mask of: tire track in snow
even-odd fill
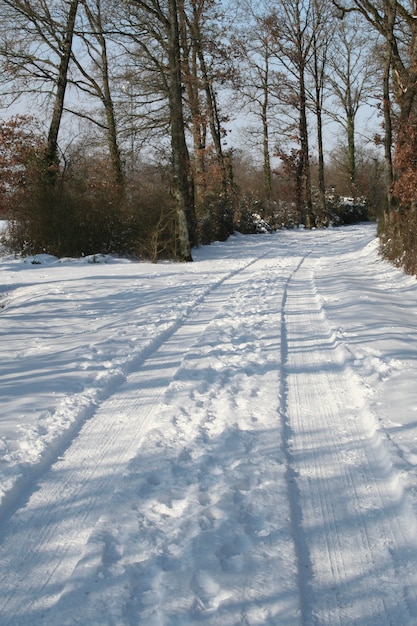
[[[217,624],[300,625],[295,560],[289,520],[280,424],[278,420],[280,372],[280,302],[286,276],[298,258],[291,259],[291,268],[277,264],[275,257],[257,265],[227,300],[227,308],[214,317],[185,356],[160,405],[161,411],[128,469],[128,475],[116,497],[122,502],[122,516],[110,511],[102,516],[89,539],[86,549],[59,601],[47,615],[50,624],[71,624],[77,621],[71,608],[75,605],[81,622],[104,623],[110,611],[112,624],[127,622],[132,625],[153,623],[180,624]],[[132,502],[132,511],[123,517],[123,502]],[[113,587],[113,566],[118,571],[118,585]],[[101,580],[94,581],[99,571]]]
[[[392,469],[384,443],[376,428],[376,421],[368,407],[362,390],[349,365],[349,359],[326,319],[314,281],[314,261],[306,256],[288,280],[283,302],[282,325],[285,410],[284,431],[289,468],[288,473],[289,494],[292,505],[293,525],[299,563],[299,576],[303,624],[310,626],[379,626],[397,624],[408,626],[415,624],[417,579],[415,574],[416,546],[416,521],[405,500],[398,477]]]
[[[252,265],[262,259],[266,255],[262,255],[229,272],[220,279],[210,284],[163,330],[149,341],[142,349],[130,358],[127,357],[123,364],[123,371],[118,371],[109,377],[104,386],[90,387],[83,391],[79,400],[75,395],[76,402],[72,409],[76,415],[75,419],[63,433],[50,443],[37,462],[31,465],[25,475],[20,476],[14,486],[2,496],[0,507],[0,541],[2,533],[1,528],[11,516],[29,497],[34,485],[57,459],[61,457],[86,422],[96,414],[100,406],[111,398],[121,387],[125,382],[128,376],[139,369],[146,360],[150,358],[160,347],[166,341],[184,325],[194,310],[202,304],[215,290],[247,269]]]
[[[302,515],[301,496],[297,481],[297,474],[291,452],[291,442],[293,438],[292,428],[288,418],[288,383],[286,374],[288,361],[287,305],[289,285],[309,254],[303,256],[285,282],[281,306],[281,363],[282,367],[281,384],[281,414],[283,439],[283,447],[287,462],[286,476],[292,528],[297,561],[298,581],[300,600],[301,623],[305,626],[309,624],[309,617],[311,613],[310,601],[311,591],[311,562],[308,548],[307,539],[302,528]]]
[[[157,415],[158,401],[174,376],[184,356],[208,324],[223,306],[247,269],[265,257],[267,253],[230,272],[207,288],[168,329],[155,338],[151,345],[132,362],[129,375],[119,388],[101,402],[90,419],[84,419],[77,432],[71,431],[69,440],[61,441],[61,449],[66,446],[66,451],[49,469],[42,467],[43,477],[25,496],[27,501],[3,526],[0,533],[0,620],[2,625],[36,623],[46,609],[57,601],[82,552],[84,546],[103,509],[123,477],[124,468],[137,450],[151,420]],[[160,377],[155,381],[155,371]]]

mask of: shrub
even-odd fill
[[[384,217],[379,223],[378,228],[378,233],[380,240],[380,249],[382,256],[398,267],[402,268],[408,273],[417,276],[417,212],[412,210],[408,210],[403,212],[394,212],[389,215]]]
[[[350,197],[341,197],[333,194],[327,198],[327,210],[326,208],[328,222],[336,226],[349,225],[370,220],[367,202],[364,198]]]
[[[44,148],[44,142],[39,130],[37,121],[33,117],[19,115],[0,122],[0,216],[6,219],[13,219],[19,206],[19,198],[30,181]]]
[[[10,225],[5,240],[6,247],[14,253],[29,254],[47,253],[60,257],[67,256],[76,257],[95,254],[112,254],[150,259],[155,262],[160,258],[176,258],[176,217],[169,188],[156,169],[146,168],[141,182],[123,187],[115,183],[108,158],[85,154],[82,150],[74,151],[67,160],[63,170],[46,168],[41,157],[32,158],[25,168],[24,184],[20,180],[13,190],[13,213],[9,214]]]

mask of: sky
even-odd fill
[[[233,237],[195,250],[192,264],[140,263],[104,256],[60,260],[44,255],[26,258],[0,257],[0,619],[2,626],[86,626],[187,626],[203,624],[219,626],[362,626],[415,625],[417,612],[417,387],[417,282],[379,257],[374,223],[336,229],[280,231],[272,234]]]

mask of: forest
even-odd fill
[[[192,247],[228,238],[233,232],[266,232],[284,228],[322,228],[372,219],[377,221],[382,255],[412,274],[417,274],[417,100],[417,7],[414,0],[262,0],[256,4],[241,0],[2,0],[0,8],[0,217],[9,223],[2,242],[11,253],[29,255],[44,252],[61,257],[109,253],[150,260],[169,259],[192,261]]]

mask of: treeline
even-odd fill
[[[5,0],[0,6],[0,102],[4,109],[0,133],[0,212],[11,222],[6,242],[13,251],[31,254],[45,251],[59,256],[112,252],[157,260],[162,257],[190,260],[193,246],[227,238],[235,229],[245,232],[303,225],[309,228],[350,222],[378,215],[384,253],[413,272],[414,243],[412,237],[415,202],[415,59],[417,23],[408,4],[392,1],[281,0],[256,3],[212,0],[48,0]],[[366,105],[378,110],[379,135],[361,140],[358,130],[358,113]],[[247,119],[244,138],[236,142],[236,120]],[[7,117],[7,110],[16,103],[29,114]],[[329,139],[330,121],[338,140]]]

